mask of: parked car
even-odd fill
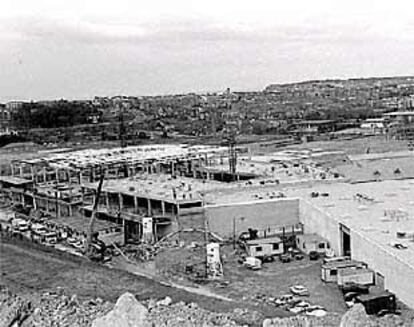
[[[287,254],[283,254],[279,256],[280,261],[283,263],[287,263],[291,261],[291,256]]]
[[[290,291],[295,295],[302,296],[308,296],[310,295],[308,290],[305,286],[301,285],[297,285],[290,287]]]
[[[297,260],[303,260],[304,257],[302,253],[298,253],[300,254],[297,254],[293,257]]]
[[[257,270],[261,269],[261,262],[258,258],[252,257],[247,257],[244,263],[242,264],[246,267],[253,270]]]
[[[310,251],[309,254],[309,259],[312,260],[318,260],[319,258],[319,253],[316,251]]]
[[[262,262],[266,263],[273,262],[275,261],[274,257],[270,255],[264,255],[262,258]]]

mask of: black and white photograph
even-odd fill
[[[414,327],[414,1],[404,0],[151,0],[0,0],[0,327]]]

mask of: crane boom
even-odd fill
[[[96,213],[99,205],[99,201],[101,193],[103,182],[105,177],[105,173],[103,168],[101,167],[100,177],[98,186],[96,194],[94,200],[91,217],[89,223],[85,248],[85,252],[88,253],[90,250],[93,241],[93,237],[94,225],[96,217]]]

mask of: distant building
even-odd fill
[[[396,112],[391,112],[383,114],[383,117],[389,119],[390,123],[396,123],[404,125],[414,123],[414,111],[394,111]]]
[[[371,118],[367,119],[362,123],[360,127],[365,130],[369,131],[373,134],[380,134],[384,133],[386,128],[388,124],[389,119],[387,118],[384,117],[380,118]]]
[[[11,114],[11,110],[7,109],[5,105],[0,105],[0,135],[7,134],[11,133],[10,132]]]
[[[336,127],[336,121],[332,120],[305,120],[294,124],[295,128],[294,132],[298,133],[299,134],[317,134],[322,133],[331,132],[335,131]]]
[[[21,109],[23,107],[24,103],[23,101],[11,101],[7,103],[6,102],[5,106],[7,110],[12,111]]]

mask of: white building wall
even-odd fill
[[[368,264],[369,268],[370,268],[384,276],[384,287],[397,295],[397,297],[410,307],[414,307],[414,268],[407,263],[398,258],[387,249],[386,250],[386,245],[381,246],[356,231],[351,230],[351,249],[353,259],[362,261]]]
[[[352,259],[359,261],[365,262],[369,268],[384,276],[384,287],[390,291],[395,293],[399,299],[412,308],[414,307],[414,267],[395,256],[391,251],[391,249],[387,249],[387,245],[380,245],[357,231],[350,228]],[[305,200],[300,200],[300,222],[304,224],[304,233],[316,233],[328,240],[336,255],[341,255],[340,223],[335,217],[331,217],[320,209],[315,207]]]
[[[310,234],[315,233],[321,236],[329,241],[331,247],[334,251],[337,256],[341,255],[341,247],[340,236],[339,223],[329,215],[325,213],[320,209],[315,207],[305,200],[300,200],[300,222],[304,224],[304,234]]]
[[[299,223],[299,199],[284,199],[276,199],[268,201],[261,201],[235,204],[206,206],[206,216],[208,220],[210,230],[223,237],[229,237],[233,236],[234,220],[236,221],[235,227],[236,231],[236,235],[246,231],[250,228],[261,230],[274,227],[292,226]]]

